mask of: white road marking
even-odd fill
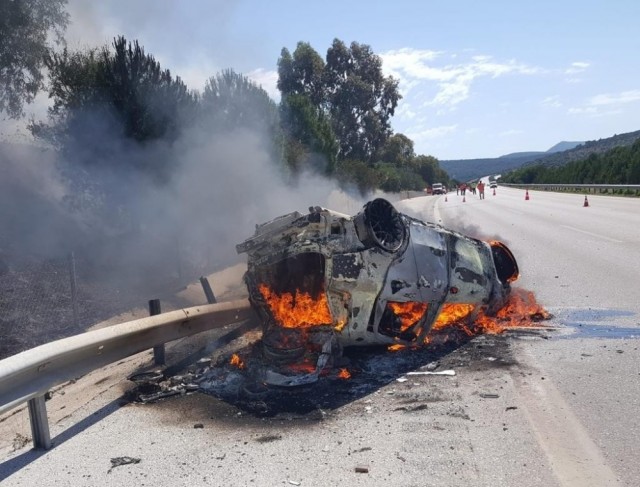
[[[536,365],[532,353],[523,347],[519,347],[519,358],[526,362],[531,373],[512,370],[511,374],[516,391],[535,435],[547,457],[561,487],[614,487],[619,485],[615,474],[606,461],[603,454],[571,409],[558,390],[548,378],[543,381],[539,378],[545,375]]]
[[[561,225],[562,227],[576,231],[582,233],[595,237],[607,240],[608,241],[616,243],[623,243],[623,241],[615,239],[594,233],[576,228],[571,226],[565,225]]]
[[[443,222],[442,221],[439,209],[440,203],[440,198],[435,202],[433,211],[434,215],[434,218],[435,222],[440,224]]]

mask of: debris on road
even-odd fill
[[[137,464],[141,462],[141,459],[127,456],[120,457],[111,458],[111,467],[107,473],[109,473],[115,468],[121,466],[133,464]]]
[[[406,376],[407,375],[414,375],[412,376],[421,375],[438,375],[451,376],[455,376],[456,374],[454,370],[444,370],[442,371],[413,371],[407,372]]]

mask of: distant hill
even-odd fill
[[[500,159],[509,158],[516,158],[534,156],[541,156],[545,154],[546,154],[546,152],[536,151],[531,151],[527,152],[517,152],[497,157]]]
[[[523,166],[535,165],[540,164],[548,166],[561,166],[573,161],[586,159],[590,154],[602,154],[614,148],[624,146],[631,146],[636,140],[640,139],[640,131],[637,131],[628,133],[616,135],[608,138],[585,142],[570,149],[548,155],[524,162]]]
[[[540,158],[545,152],[536,152],[534,153],[518,153],[502,156],[498,158],[469,159],[459,160],[447,160],[439,161],[440,167],[446,171],[452,179],[460,181],[467,181],[491,174],[496,174],[503,173],[521,166],[526,163]]]
[[[560,152],[572,149],[583,143],[584,142],[575,142],[563,141],[558,143],[545,152],[550,153],[548,154],[553,153]]]
[[[451,178],[462,181],[466,181],[490,174],[503,174],[518,167],[540,164],[555,166],[563,165],[571,161],[584,159],[593,153],[603,153],[615,147],[632,145],[640,136],[640,131],[630,133],[615,135],[608,138],[585,142],[567,141],[559,142],[545,152],[519,152],[509,154],[496,158],[454,160],[446,160],[440,161],[440,167],[447,171]]]

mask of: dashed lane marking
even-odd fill
[[[611,242],[618,243],[623,243],[623,241],[615,239],[602,235],[594,233],[566,225],[560,225],[563,227],[578,232],[598,238],[600,238]]]
[[[551,380],[540,380],[542,373],[535,364],[535,360],[529,351],[522,347],[518,352],[521,359],[525,359],[534,374],[528,375],[516,370],[511,372],[516,390],[526,415],[537,439],[548,459],[561,487],[620,487],[615,474],[607,464],[602,453],[578,419]]]

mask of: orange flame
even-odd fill
[[[387,350],[393,352],[405,349],[406,348],[408,348],[404,345],[400,344],[392,344],[387,347]]]
[[[287,365],[287,369],[292,372],[296,373],[305,374],[310,374],[316,372],[316,364],[306,360],[304,361]]]
[[[332,324],[332,317],[330,312],[326,293],[322,292],[317,299],[313,299],[309,293],[299,292],[278,294],[274,292],[265,284],[259,284],[259,290],[267,303],[274,317],[279,324],[286,328],[303,328],[312,326]]]
[[[537,302],[532,292],[520,289],[513,289],[510,294],[504,306],[493,316],[487,315],[482,307],[477,310],[477,314],[472,321],[464,321],[477,309],[476,305],[451,303],[444,304],[440,313],[431,329],[433,331],[441,331],[450,326],[455,326],[470,336],[481,334],[499,334],[510,328],[535,326],[538,322],[549,318],[550,314]]]
[[[387,302],[387,305],[400,320],[401,327],[399,331],[404,332],[421,319],[427,308],[427,303],[419,302]]]
[[[519,289],[513,289],[505,305],[496,314],[496,316],[487,316],[481,311],[476,319],[474,324],[479,333],[498,334],[509,328],[534,326],[538,322],[549,318],[550,314],[541,306],[537,302],[532,292]]]
[[[341,320],[334,326],[334,330],[339,333],[343,330],[346,324],[346,321],[342,320]]]
[[[341,368],[337,375],[338,378],[346,380],[351,378],[351,373],[345,368]]]
[[[230,364],[240,369],[244,369],[245,365],[241,358],[236,354],[235,353],[231,355]]]
[[[439,330],[456,323],[467,317],[474,309],[476,305],[460,303],[445,303],[442,307],[440,312],[431,329],[435,331]]]

